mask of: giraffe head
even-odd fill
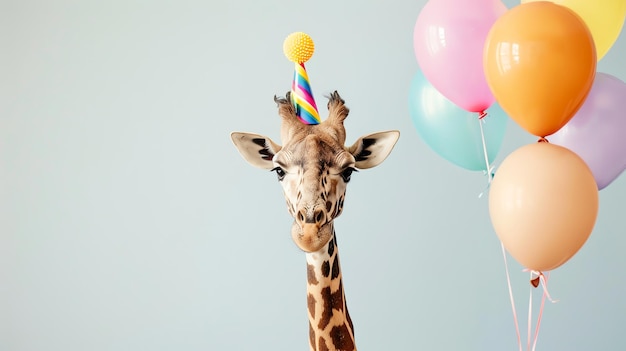
[[[324,247],[333,238],[333,222],[342,212],[345,197],[346,187],[354,171],[375,167],[389,155],[399,137],[399,131],[380,132],[361,137],[351,146],[345,147],[346,132],[343,123],[349,112],[338,92],[330,94],[328,103],[329,117],[318,125],[307,125],[298,120],[288,92],[286,98],[275,98],[282,119],[281,130],[282,146],[274,142],[268,137],[252,133],[232,132],[231,138],[241,154],[251,165],[275,172],[283,189],[289,213],[294,217],[291,234],[296,245],[305,252],[315,252]]]

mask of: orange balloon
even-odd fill
[[[496,233],[507,250],[518,262],[527,268],[538,271],[547,271],[559,267],[571,258],[584,244],[593,230],[598,212],[598,189],[590,169],[580,157],[568,149],[557,145],[546,143],[537,143],[521,147],[512,153],[502,162],[491,184],[489,196],[489,210],[492,223]]]
[[[542,137],[555,133],[570,120],[583,103],[591,87],[596,71],[596,52],[591,33],[581,18],[568,8],[549,2],[541,2],[524,3],[508,11],[495,22],[486,39],[483,61],[487,82],[503,110],[522,127],[532,134]]]

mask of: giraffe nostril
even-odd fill
[[[303,209],[297,212],[296,221],[301,225],[308,223],[311,224],[316,224],[320,227],[326,220],[326,211],[322,208],[314,211]]]
[[[324,212],[320,210],[318,212],[317,210],[315,217],[315,221],[318,223],[320,223],[325,219]]]

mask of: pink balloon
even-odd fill
[[[473,112],[481,112],[487,109],[495,100],[486,81],[483,66],[483,48],[489,30],[498,17],[508,10],[500,0],[430,0],[425,5],[418,16],[414,29],[414,48],[419,66],[428,80],[439,92],[461,108]]]
[[[603,189],[619,176],[626,168],[626,84],[619,79],[611,75],[603,73],[597,73],[590,92],[582,106],[574,116],[564,127],[548,138],[550,142],[568,148],[580,156],[590,168],[596,181],[599,190]]]

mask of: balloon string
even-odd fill
[[[534,284],[531,283],[529,295],[528,317],[527,334],[527,350],[530,351],[531,343],[532,321],[532,312],[533,292]],[[530,273],[531,279],[532,282],[532,272]]]
[[[514,298],[512,290],[510,276],[506,255],[506,251],[503,243],[501,241],[501,248],[503,256],[507,282],[512,311],[517,338],[518,345],[519,347],[519,351],[523,351],[520,332],[519,328],[518,319],[516,311]]]
[[[549,274],[545,275],[539,271],[524,269],[524,271],[530,272],[531,284],[529,297],[528,318],[528,326],[527,351],[535,351],[538,339],[539,332],[546,300],[555,303],[559,301],[551,298],[547,286]],[[515,328],[516,332],[519,351],[523,350],[519,326],[512,289],[505,248],[503,243],[501,241],[501,249],[503,257],[508,288]],[[532,298],[533,289],[538,287],[540,283],[542,285],[543,291],[541,302],[537,318],[534,335],[531,340],[532,325],[532,312],[533,296]],[[532,340],[532,349],[531,346],[531,342]]]
[[[545,304],[546,299],[553,303],[559,302],[557,300],[553,300],[548,291],[547,285],[548,279],[542,272],[538,271],[525,269],[525,271],[529,271],[531,279],[530,281],[531,285],[530,290],[529,313],[528,324],[528,351],[535,351],[536,347]],[[537,288],[541,283],[543,290],[542,298],[538,314],[534,335],[532,339],[532,350],[531,347],[531,321],[532,299],[532,294],[533,288]]]
[[[487,149],[486,142],[483,125],[484,121],[484,116],[485,118],[488,114],[484,111],[482,111],[479,115],[479,123],[481,135],[481,139],[482,143],[484,157],[486,166],[486,170],[488,174],[488,184],[491,183],[492,179],[492,174],[490,165],[488,157],[488,153]]]
[[[492,166],[491,168],[489,162],[485,136],[483,127],[483,123],[485,123],[484,119],[487,115],[486,111],[479,112],[478,120],[480,128],[481,138],[484,158],[485,160],[487,176],[488,176],[488,182],[486,187],[484,191],[480,193],[478,197],[481,198],[489,188],[490,184],[493,179]]]
[[[543,294],[540,307],[539,313],[535,330],[534,340],[533,342],[532,351],[535,351],[541,322],[543,312],[545,303],[547,296],[547,287]],[[547,284],[548,277],[545,277],[545,281],[544,286],[548,285]],[[549,272],[548,275],[549,277]]]
[[[557,303],[559,299],[553,299],[549,293],[547,286],[547,279],[543,272],[534,270],[526,269],[524,269],[525,273],[527,271],[531,273],[531,281],[532,286],[536,288],[537,287],[541,284],[543,289],[543,292],[548,300],[552,303]]]

